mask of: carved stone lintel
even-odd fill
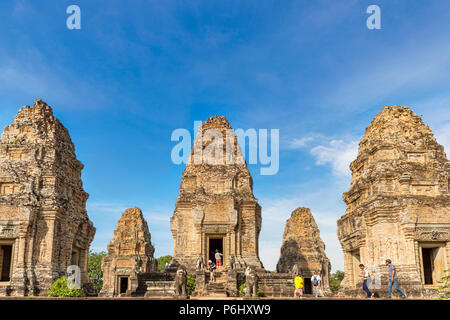
[[[441,227],[440,228],[436,227],[420,227],[416,229],[415,236],[415,240],[420,241],[450,241],[450,235],[449,228]]]

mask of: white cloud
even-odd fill
[[[341,140],[331,140],[328,144],[324,145],[319,145],[312,148],[310,152],[312,155],[316,157],[316,165],[324,165],[329,164],[331,165],[333,174],[337,176],[350,176],[351,173],[349,167],[350,163],[356,158],[358,150],[358,142],[354,140],[348,142]]]
[[[448,159],[450,156],[450,123],[448,123],[436,130],[435,135],[436,139],[438,143],[444,146],[444,150],[446,153]]]
[[[294,138],[294,139],[290,141],[289,146],[290,149],[299,149],[305,147],[308,143],[309,142],[313,141],[315,139],[312,137],[304,137],[302,138]]]

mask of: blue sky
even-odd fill
[[[448,153],[450,145],[450,2],[446,1],[252,1],[86,1],[0,1],[0,126],[9,124],[20,107],[40,98],[53,107],[55,114],[69,130],[79,158],[85,165],[83,176],[85,190],[89,193],[88,212],[98,231],[91,247],[96,251],[105,250],[118,219],[125,208],[139,206],[147,219],[157,256],[171,254],[173,246],[169,223],[177,196],[184,166],[172,164],[170,155],[175,143],[170,140],[171,132],[179,127],[193,130],[194,120],[203,120],[217,114],[226,116],[234,128],[280,129],[280,169],[277,175],[261,176],[258,164],[249,166],[254,179],[254,193],[262,205],[263,224],[260,240],[260,255],[267,269],[274,269],[278,258],[285,221],[297,206],[310,207],[320,228],[333,269],[343,269],[342,253],[336,235],[336,220],[346,211],[341,194],[348,189],[350,180],[348,165],[356,155],[357,144],[372,119],[384,105],[408,105],[425,120]],[[366,7],[375,3],[381,7],[381,30],[366,29]],[[66,8],[74,3],[81,8],[82,30],[68,30]]]

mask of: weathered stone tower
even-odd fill
[[[182,181],[179,194],[171,222],[171,228],[174,240],[174,258],[173,265],[184,264],[189,270],[195,268],[196,259],[200,253],[206,262],[213,259],[213,254],[216,249],[223,253],[224,265],[228,263],[230,256],[235,256],[236,268],[243,268],[248,265],[263,268],[258,253],[258,240],[261,227],[261,208],[253,194],[252,178],[244,160],[235,135],[226,118],[222,116],[215,116],[206,120],[199,128],[188,163],[182,175]]]
[[[329,273],[331,269],[331,264],[325,253],[325,245],[320,236],[320,232],[309,208],[299,207],[292,212],[291,216],[286,222],[285,230],[283,236],[283,240],[280,257],[277,266],[277,273],[290,273],[295,265],[297,265],[297,269],[304,279],[305,293],[312,293],[311,278],[317,270],[322,278],[322,288],[325,292],[329,292]]]
[[[0,295],[45,295],[54,279],[66,274],[68,265],[78,265],[81,271],[81,279],[83,284],[87,283],[87,261],[89,246],[95,234],[95,229],[87,214],[86,205],[88,195],[83,189],[81,174],[84,165],[76,159],[74,146],[67,130],[58,119],[53,116],[52,110],[44,101],[36,100],[33,107],[27,106],[20,110],[13,124],[5,128],[0,143]]]
[[[133,277],[137,279],[137,274],[153,272],[157,271],[157,262],[154,258],[154,248],[151,242],[151,236],[146,222],[140,209],[135,207],[125,211],[118,222],[112,239],[108,245],[108,253],[102,262],[103,276],[104,280],[102,289],[100,293],[101,296],[117,296],[121,294],[128,294],[131,292],[135,292],[137,288],[133,288],[131,285],[137,281],[133,281]]]
[[[449,191],[450,165],[442,146],[437,143],[430,128],[423,123],[420,117],[414,114],[408,107],[390,106],[383,108],[368,127],[359,145],[358,157],[351,163],[352,179],[349,191],[343,194],[343,198],[347,205],[346,213],[338,221],[338,236],[344,252],[345,266],[345,275],[340,292],[347,295],[361,294],[358,265],[362,263],[369,267],[375,277],[375,291],[387,292],[387,267],[383,264],[388,258],[397,266],[400,285],[409,296],[430,295],[439,285],[443,271],[450,268],[450,196]]]

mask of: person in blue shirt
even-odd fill
[[[399,287],[398,283],[398,279],[397,275],[396,268],[392,263],[390,259],[387,259],[386,262],[386,266],[390,267],[389,268],[388,296],[387,298],[391,298],[392,286],[394,283],[395,288],[399,293],[401,298],[405,299],[405,295],[403,292]]]

